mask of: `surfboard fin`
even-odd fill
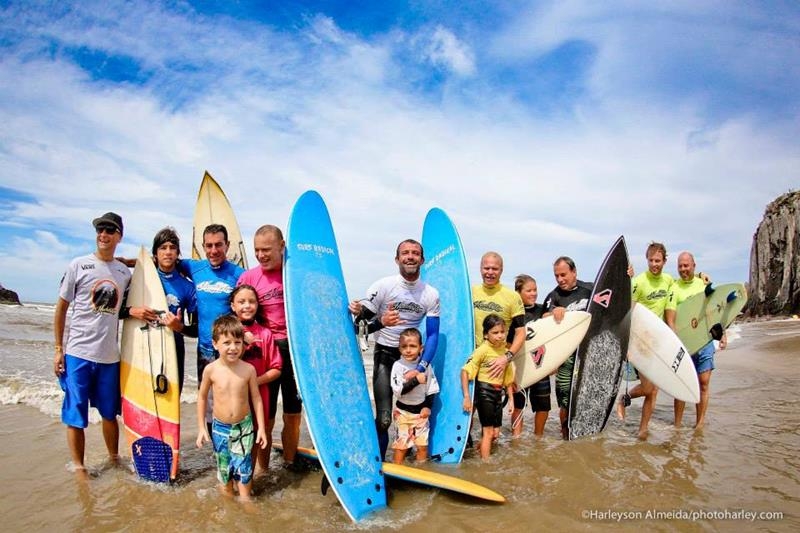
[[[707,297],[711,295],[715,290],[715,289],[710,282],[709,284],[706,285],[704,290]]]
[[[321,493],[324,497],[326,495],[328,490],[330,487],[330,483],[326,475],[323,474],[320,487]]]
[[[733,301],[737,298],[737,292],[735,291],[733,291],[729,293],[726,299],[728,303],[732,302]]]

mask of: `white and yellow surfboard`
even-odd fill
[[[122,415],[124,430],[136,471],[142,478],[152,481],[167,482],[176,478],[178,470],[178,457],[180,445],[180,403],[179,380],[176,350],[173,331],[165,326],[145,322],[131,317],[124,320],[121,345],[120,385],[122,400]],[[127,306],[146,306],[158,311],[167,311],[166,298],[154,262],[142,246],[133,273],[127,299]]]
[[[193,218],[193,233],[192,258],[199,259],[205,257],[203,249],[203,231],[210,224],[223,224],[227,230],[230,244],[227,255],[228,260],[239,265],[243,268],[248,269],[246,251],[240,228],[230,203],[222,189],[213,177],[206,171],[202,180],[199,190]]]

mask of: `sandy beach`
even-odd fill
[[[50,373],[51,342],[49,309],[0,307],[0,479],[4,488],[0,505],[5,531],[47,530],[64,531],[181,531],[254,530],[317,531],[366,530],[406,531],[422,527],[449,531],[630,530],[646,527],[658,531],[797,531],[800,526],[800,400],[794,394],[800,374],[796,365],[800,347],[800,320],[776,320],[745,323],[732,327],[730,348],[717,354],[707,426],[700,432],[693,431],[694,408],[688,405],[683,429],[672,426],[672,399],[660,394],[648,441],[636,440],[641,401],[634,401],[624,422],[614,418],[601,436],[566,443],[558,437],[557,411],[551,411],[543,440],[532,438],[532,413],[526,412],[524,436],[512,440],[506,427],[490,460],[483,464],[470,449],[459,467],[425,466],[477,482],[503,493],[509,501],[503,505],[486,504],[464,497],[408,484],[390,483],[390,508],[357,525],[350,522],[333,494],[320,495],[321,471],[291,472],[281,467],[281,457],[274,455],[269,474],[254,483],[255,503],[249,508],[218,495],[210,448],[196,450],[195,381],[189,379],[184,392],[180,478],[173,486],[158,486],[137,480],[126,457],[119,467],[107,464],[98,423],[87,429],[87,460],[92,476],[88,483],[80,483],[69,469],[64,428],[59,419],[60,392]],[[368,372],[371,352],[364,355]],[[301,443],[311,444],[305,431]],[[280,416],[274,437],[279,440]]]

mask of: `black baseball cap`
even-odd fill
[[[107,212],[100,217],[93,219],[93,225],[96,229],[100,225],[106,224],[111,225],[117,228],[122,235],[123,231],[123,222],[121,216],[113,212]]]

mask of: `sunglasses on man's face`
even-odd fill
[[[112,225],[101,225],[103,224],[96,226],[96,232],[98,235],[102,233],[105,233],[111,235],[115,234],[118,230],[119,229]]]

